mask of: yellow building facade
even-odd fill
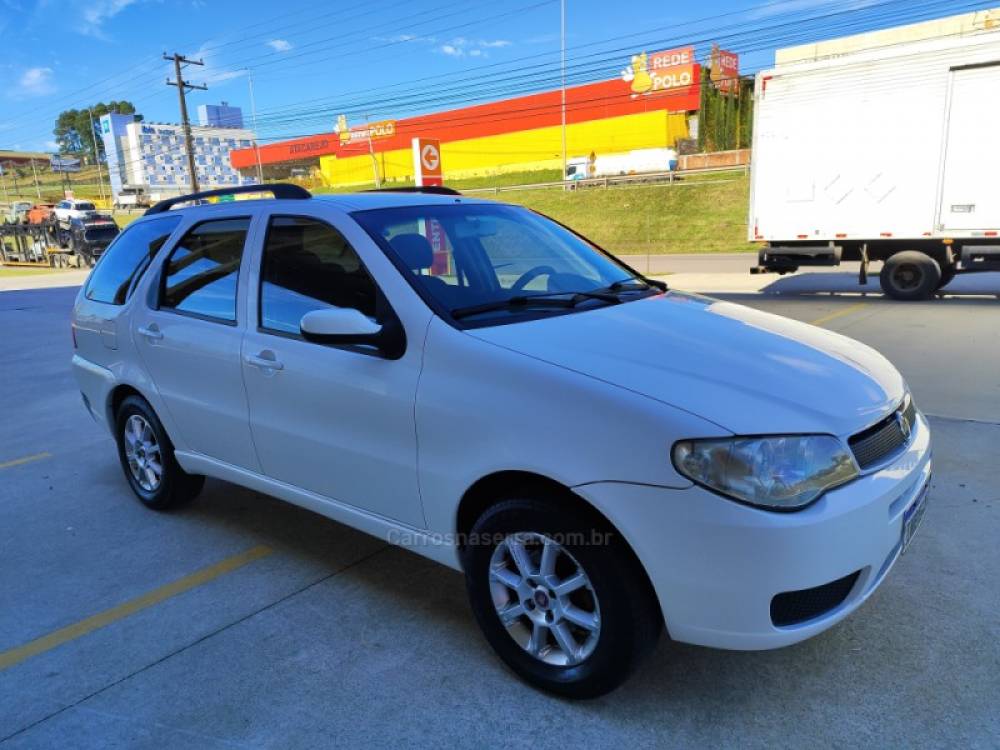
[[[445,180],[542,169],[562,169],[562,127],[555,126],[531,129],[462,140],[443,141],[441,145],[443,171]],[[673,147],[677,140],[689,137],[688,116],[685,112],[671,112],[662,109],[570,124],[566,126],[567,158],[584,157],[593,153],[600,156],[648,148]],[[320,156],[320,171],[324,186],[337,187],[373,183],[376,165],[381,180],[387,182],[412,180],[414,172],[412,150],[405,148],[348,157]]]

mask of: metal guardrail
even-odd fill
[[[573,190],[582,187],[608,187],[616,185],[644,183],[665,184],[671,185],[678,182],[678,178],[690,175],[711,174],[734,172],[749,173],[749,164],[745,165],[710,167],[668,172],[642,173],[575,180],[568,180],[518,185],[486,187],[482,188],[461,188],[462,194],[489,193],[497,194],[502,192],[540,189],[561,188]]]

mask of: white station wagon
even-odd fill
[[[174,207],[226,191],[213,191],[159,203],[111,244],[78,296],[73,316],[74,368],[88,411],[115,436],[125,477],[142,503],[159,511],[192,499],[209,475],[287,500],[463,571],[473,611],[491,646],[516,673],[540,688],[575,697],[598,696],[623,682],[665,630],[673,640],[728,649],[768,649],[802,641],[843,619],[870,596],[906,547],[922,516],[931,472],[930,432],[897,370],[875,350],[836,333],[741,306],[674,291],[640,275],[566,227],[526,209],[438,190],[313,197],[296,186],[272,185],[273,199]]]

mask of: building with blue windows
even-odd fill
[[[100,130],[104,143],[112,194],[116,197],[124,187],[143,188],[152,201],[192,192],[183,127],[176,124],[136,122],[132,115],[107,114],[100,117]],[[250,148],[254,143],[254,134],[249,130],[238,127],[192,125],[193,153],[199,186],[201,190],[257,183],[255,178],[242,176],[231,164],[229,155],[232,150]],[[224,112],[205,112],[204,119],[213,122],[223,121],[242,124],[242,115],[239,108],[220,105]]]

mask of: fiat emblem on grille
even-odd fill
[[[911,431],[911,426],[904,413],[900,411],[896,413],[896,419],[904,439],[908,439]]]

